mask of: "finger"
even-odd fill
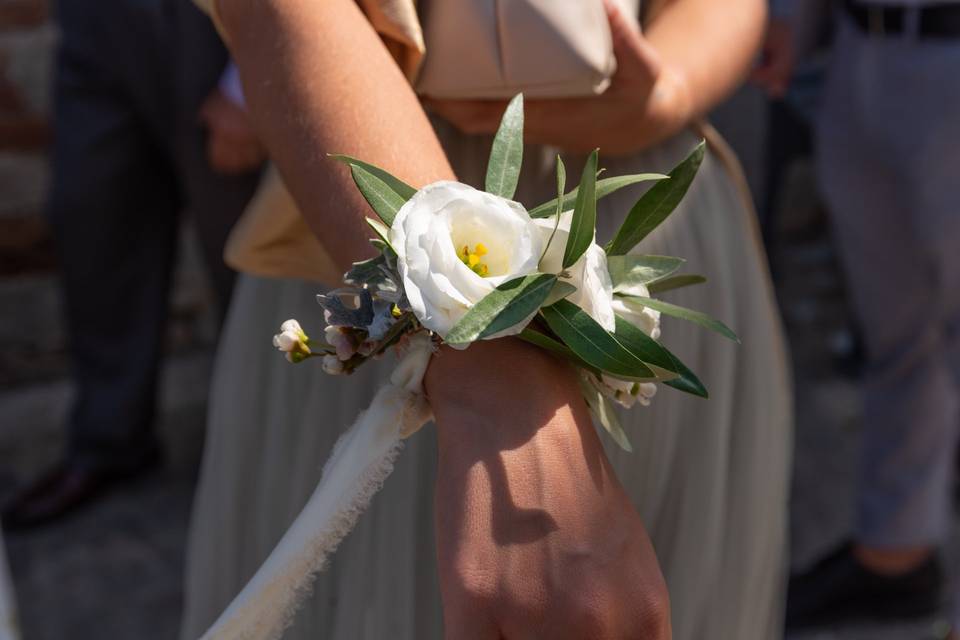
[[[235,146],[224,142],[219,142],[211,145],[209,149],[209,160],[211,168],[217,173],[224,175],[230,175],[238,173],[240,171],[239,167],[242,160]]]
[[[638,79],[652,84],[659,74],[661,67],[658,54],[640,32],[638,21],[629,19],[611,0],[603,0],[609,22],[614,52],[617,62],[617,75],[639,76]]]

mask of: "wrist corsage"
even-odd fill
[[[441,181],[416,189],[378,167],[344,155],[333,157],[347,164],[357,187],[377,216],[368,218],[378,256],[356,264],[345,274],[343,287],[318,296],[326,325],[317,338],[308,336],[297,320],[286,321],[273,343],[293,363],[320,357],[325,372],[348,375],[369,360],[396,349],[402,357],[390,380],[336,445],[310,502],[258,572],[204,638],[277,638],[286,626],[311,579],[352,526],[390,470],[403,440],[432,418],[429,404],[422,392],[422,379],[433,351],[441,345],[464,350],[476,341],[515,336],[570,362],[579,372],[582,393],[594,417],[621,447],[630,451],[629,438],[617,420],[614,403],[627,407],[650,404],[659,384],[705,398],[708,392],[697,376],[660,342],[660,314],[682,317],[737,341],[730,328],[704,314],[656,299],[657,293],[705,282],[703,276],[679,273],[683,258],[632,253],[639,243],[674,211],[693,181],[705,152],[703,142],[667,175],[653,174],[602,177],[597,150],[588,156],[578,186],[567,192],[565,166],[558,155],[556,167],[556,199],[528,209],[512,199],[518,182],[523,152],[523,101],[521,95],[510,101],[493,144],[483,191],[459,182]],[[656,183],[640,197],[611,241],[601,247],[596,241],[597,200],[641,181]]]

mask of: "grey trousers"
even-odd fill
[[[187,0],[59,0],[56,6],[61,38],[55,85],[55,137],[49,215],[58,247],[77,393],[70,421],[69,456],[87,465],[122,470],[139,466],[158,446],[152,428],[158,368],[162,351],[179,214],[186,209],[193,213],[214,286],[225,308],[234,277],[221,258],[226,237],[256,187],[257,174],[229,178],[215,174],[206,163],[204,134],[196,116],[203,99],[215,87],[228,57],[208,19]]]
[[[960,426],[960,39],[920,40],[911,35],[877,38],[865,35],[842,17],[817,130],[819,180],[833,219],[838,246],[866,343],[867,369],[863,385],[864,425],[857,527],[858,540],[875,546],[890,547],[937,544],[947,536],[953,472]]]

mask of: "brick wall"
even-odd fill
[[[48,6],[45,0],[0,0],[0,276],[52,268],[52,259],[48,234],[40,216],[47,179],[46,152],[50,137],[48,118],[50,111],[49,77],[55,46],[56,32],[49,18]]]

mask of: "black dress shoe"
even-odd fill
[[[53,521],[98,498],[113,486],[149,471],[159,465],[161,457],[158,451],[146,457],[143,462],[134,469],[128,469],[121,472],[91,467],[68,459],[60,463],[39,477],[36,481],[19,491],[2,509],[2,523],[5,530],[13,531],[36,527]]]
[[[864,619],[882,620],[905,619],[932,615],[939,609],[943,576],[939,558],[934,554],[917,568],[903,574],[895,575],[878,574],[864,567],[854,556],[852,542],[843,544],[805,573],[791,577],[789,585],[786,626],[790,630]]]

